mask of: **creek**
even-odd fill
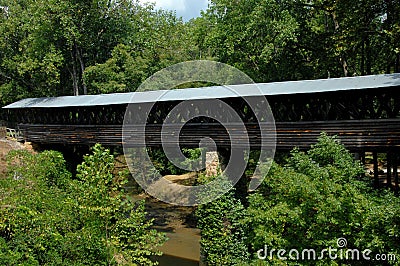
[[[164,232],[168,238],[165,244],[158,249],[163,252],[163,256],[154,258],[154,259],[158,261],[160,266],[198,266],[200,258],[200,230],[196,228],[196,223],[194,215],[195,207],[189,207],[175,206],[160,201],[142,193],[142,194],[134,196],[138,199],[144,199],[147,213],[149,219],[154,219],[154,224],[153,228],[161,232]]]

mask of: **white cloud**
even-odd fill
[[[156,8],[161,8],[167,10],[171,10],[176,11],[176,13],[178,17],[182,17],[186,21],[192,18],[200,16],[200,10],[206,10],[208,5],[208,0],[141,0],[141,2],[146,3],[155,3]]]
[[[181,0],[157,0],[156,3],[156,7],[157,7],[169,10],[173,10],[182,11],[186,10],[186,7],[185,2],[187,1]]]

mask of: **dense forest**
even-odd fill
[[[165,67],[182,61],[202,59],[214,60],[231,65],[246,73],[257,82],[310,79],[374,74],[398,72],[400,67],[400,2],[393,0],[364,0],[350,1],[318,0],[314,1],[304,0],[211,0],[208,8],[200,17],[184,22],[172,12],[155,9],[153,5],[127,0],[95,0],[91,1],[69,0],[32,1],[28,0],[15,1],[1,0],[0,5],[0,101],[2,105],[27,97],[91,94],[134,91],[144,80]]]

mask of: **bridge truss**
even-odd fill
[[[377,153],[387,153],[387,185],[392,185],[392,176],[397,190],[398,186],[397,168],[400,146],[400,74],[394,74],[336,79],[241,85],[237,85],[236,89],[242,92],[240,97],[231,93],[223,86],[204,88],[196,88],[170,91],[167,97],[159,97],[157,101],[153,97],[147,97],[152,92],[68,97],[26,99],[4,107],[8,121],[16,121],[26,141],[45,144],[82,145],[90,146],[96,143],[101,143],[107,146],[120,146],[127,141],[133,145],[142,146],[140,131],[136,124],[146,124],[145,137],[147,147],[158,147],[162,146],[161,135],[163,127],[170,129],[171,134],[180,134],[178,139],[180,147],[198,147],[200,140],[206,137],[211,138],[219,148],[228,148],[232,145],[230,136],[221,122],[230,123],[226,113],[222,111],[214,118],[202,116],[196,117],[197,108],[186,108],[173,118],[169,116],[172,110],[185,101],[202,104],[208,100],[216,99],[231,107],[244,123],[247,132],[242,132],[248,137],[251,149],[260,149],[262,136],[271,142],[276,142],[276,150],[289,150],[295,147],[302,149],[308,149],[323,131],[331,135],[337,135],[346,148],[353,152],[360,154],[365,159],[366,152],[373,152],[375,181],[378,182]],[[274,116],[274,121],[259,121],[246,100],[256,96],[250,93],[255,86],[267,100]],[[123,122],[129,121],[130,126],[124,126],[126,139],[123,138]],[[265,124],[272,132],[260,130]],[[151,111],[144,114],[142,110],[147,108]],[[182,123],[186,125],[180,130],[179,124]],[[235,128],[235,123],[229,126]],[[243,129],[238,127],[237,132]]]

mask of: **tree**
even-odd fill
[[[150,256],[160,254],[155,248],[163,243],[164,239],[163,235],[150,228],[152,221],[147,220],[143,202],[133,202],[128,199],[122,188],[126,181],[121,177],[112,175],[113,166],[113,158],[107,150],[96,144],[92,150],[93,154],[85,156],[84,161],[77,169],[77,179],[72,179],[70,174],[65,167],[65,163],[61,154],[57,152],[49,151],[37,154],[31,154],[25,151],[17,151],[10,154],[10,177],[0,179],[1,200],[0,217],[0,262],[4,265],[15,265],[19,264],[34,265],[115,265],[120,264],[153,265]]]
[[[2,103],[6,103],[26,97],[31,96],[37,96],[39,92],[38,88],[41,88],[43,95],[54,95],[54,90],[60,85],[60,74],[58,70],[61,66],[64,59],[59,50],[53,45],[47,42],[46,38],[40,38],[45,36],[43,29],[47,24],[40,26],[34,24],[32,15],[35,11],[33,4],[28,1],[3,1],[2,6],[7,7],[7,13],[0,14],[0,45],[2,52],[0,55],[0,95]],[[32,33],[35,29],[35,34]]]
[[[89,94],[119,92],[126,92],[135,91],[141,84],[145,80],[158,71],[173,64],[189,60],[196,59],[198,49],[191,35],[191,28],[175,16],[172,12],[160,10],[149,13],[146,17],[140,28],[141,35],[134,39],[127,45],[123,44],[117,45],[114,49],[110,58],[104,63],[94,65],[86,69],[84,76],[84,80],[87,85]]]
[[[256,81],[261,82],[338,77],[398,72],[399,60],[398,40],[399,36],[399,24],[398,13],[400,6],[398,1],[385,0],[329,1],[318,0],[314,1],[299,0],[291,1],[262,1],[258,0],[240,1],[212,0],[208,10],[197,23],[209,29],[196,38],[202,53],[210,55],[216,60],[233,65],[248,74]]]
[[[292,3],[293,14],[301,24],[300,32],[304,33],[302,38],[299,39],[299,46],[309,50],[309,55],[308,60],[321,75],[338,77],[343,76],[363,75],[370,74],[377,74],[386,72],[390,73],[394,69],[388,70],[387,64],[393,65],[393,49],[397,46],[388,42],[384,28],[394,27],[398,22],[390,21],[386,20],[388,12],[386,1],[380,0],[360,0],[351,2],[341,1],[315,1],[311,2],[299,0]]]
[[[198,228],[201,229],[201,238],[200,242],[201,248],[201,261],[209,265],[235,265],[247,262],[249,258],[247,247],[245,243],[246,238],[245,233],[245,229],[241,221],[245,214],[243,206],[239,200],[234,197],[234,189],[219,198],[209,203],[199,206],[196,215],[198,218]],[[205,183],[211,181],[214,177],[210,177],[202,176],[199,180],[200,183]],[[208,196],[213,191],[205,191]],[[226,183],[229,187],[229,182],[227,179]]]
[[[274,164],[270,172],[264,181],[259,191],[249,197],[249,206],[247,210],[247,216],[244,222],[249,230],[247,240],[253,254],[267,246],[269,250],[276,249],[284,249],[288,252],[292,249],[300,250],[313,249],[318,252],[329,247],[338,248],[337,242],[338,238],[346,238],[348,244],[344,249],[372,250],[372,254],[385,253],[391,253],[398,256],[400,250],[398,229],[399,199],[391,193],[374,192],[366,180],[361,181],[356,178],[364,171],[358,162],[354,161],[351,154],[336,139],[322,134],[319,140],[308,152],[293,150],[286,166],[282,167]],[[320,260],[294,260],[282,261],[275,256],[271,259],[268,253],[265,263],[269,264],[296,265],[300,263],[304,265],[338,265],[327,256]],[[354,265],[365,265],[366,261],[341,261],[343,266],[345,262]]]
[[[254,0],[250,1],[237,1],[213,0],[204,16],[208,21],[209,30],[204,39],[205,46],[211,48],[211,56],[222,62],[234,66],[243,71],[255,80],[259,82],[263,81],[282,80],[288,79],[291,70],[285,70],[286,62],[286,51],[296,42],[298,25],[296,21],[281,2],[271,0],[265,1]]]
[[[197,213],[199,218],[198,226],[201,230],[201,244],[204,262],[210,265],[374,265],[375,261],[363,260],[362,253],[357,260],[357,253],[350,253],[357,249],[360,253],[367,249],[372,251],[368,256],[373,259],[376,254],[394,255],[397,259],[400,253],[400,233],[399,228],[400,200],[391,192],[373,190],[371,181],[358,178],[364,172],[363,168],[344,147],[336,137],[330,137],[323,133],[315,144],[307,152],[293,149],[284,167],[274,163],[259,189],[247,197],[249,206],[246,208],[235,198],[232,191],[213,202],[199,206]],[[347,241],[347,245],[338,246],[338,239]],[[387,264],[399,265],[399,261],[391,260]],[[329,255],[326,251],[329,247],[336,250]],[[200,182],[207,182],[208,178],[201,178]],[[313,253],[307,252],[315,250],[315,259]],[[204,191],[209,195],[212,191]],[[332,259],[336,254],[338,259]],[[283,255],[287,259],[280,259]]]
[[[55,96],[69,94],[79,95],[87,93],[87,87],[83,79],[83,73],[88,66],[103,63],[109,58],[114,47],[120,44],[130,45],[133,40],[140,39],[141,26],[149,21],[146,20],[153,6],[142,6],[135,2],[125,0],[111,1],[102,0],[90,1],[55,0],[47,1],[27,1],[6,1],[1,5],[7,7],[7,14],[2,14],[0,28],[1,35],[0,46],[5,49],[0,58],[2,63],[0,67],[1,78],[0,83],[3,102],[9,102],[24,97]]]

